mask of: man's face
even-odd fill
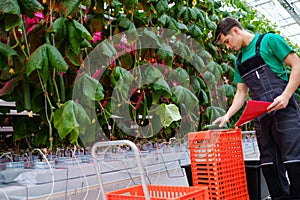
[[[220,38],[220,42],[225,45],[226,45],[227,48],[230,49],[234,51],[236,51],[240,50],[241,46],[241,44],[240,44],[238,35],[235,31],[231,30],[230,33],[225,36],[224,34],[221,34]]]

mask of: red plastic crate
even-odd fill
[[[200,185],[207,185],[208,187],[209,199],[214,200],[249,200],[246,177],[242,145],[242,135],[240,129],[232,129],[230,130],[213,130],[198,132],[193,132],[188,134],[190,149],[191,165],[193,185],[195,186]]]
[[[191,187],[177,186],[150,185],[147,186],[149,194],[151,200],[208,200],[208,193],[207,186],[195,186]],[[143,190],[142,185],[139,185],[124,189],[122,189],[106,193],[106,196],[108,200],[145,200],[145,198]]]

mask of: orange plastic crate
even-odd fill
[[[208,200],[208,193],[207,186],[195,186],[191,187],[177,186],[171,186],[153,185],[149,185],[147,186],[149,194],[151,200]],[[114,191],[105,193],[108,200],[145,200],[145,198],[143,190],[142,185],[139,185],[128,188]]]
[[[209,199],[214,200],[248,200],[249,198],[248,193],[242,146],[242,135],[240,129],[233,129],[229,130],[213,130],[198,132],[193,132],[188,134],[190,149],[191,165],[193,185],[195,186],[200,185],[207,185],[208,187]]]

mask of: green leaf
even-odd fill
[[[153,83],[152,89],[155,91],[155,95],[158,94],[160,95],[157,95],[157,98],[161,97],[162,95],[166,97],[170,96],[172,95],[171,90],[169,87],[168,83],[162,78],[159,79]]]
[[[74,25],[77,30],[78,31],[79,31],[82,38],[85,39],[89,40],[93,40],[93,38],[88,31],[83,25],[78,22],[74,20],[73,21]]]
[[[196,12],[198,17],[198,21],[201,25],[202,26],[206,26],[206,17],[207,19],[206,13],[202,10],[197,8],[193,8],[195,12]]]
[[[169,60],[173,61],[174,55],[172,48],[167,44],[166,43],[162,43],[158,51],[157,50],[157,55],[163,60],[165,60],[163,61]]]
[[[39,71],[40,74],[42,79],[45,83],[48,81],[49,77],[50,70],[49,69],[50,66],[48,64],[48,58],[43,60],[45,61],[43,62],[47,62],[47,64],[44,63],[42,69],[40,70]]]
[[[199,93],[199,101],[200,105],[205,106],[203,105],[208,105],[209,101],[209,98],[206,92],[204,91],[206,90],[201,89]]]
[[[0,3],[0,11],[1,15],[4,15],[4,18],[5,30],[8,31],[13,28],[20,25],[21,23],[20,12],[20,8],[18,2],[15,0],[1,0]]]
[[[20,8],[18,2],[19,1],[13,0],[1,0],[0,3],[0,13],[3,14],[3,13],[6,14],[11,14],[20,15]]]
[[[222,116],[227,112],[222,108],[214,106],[209,106],[208,108],[207,106],[206,115],[207,115],[210,122],[212,122],[217,118]]]
[[[189,11],[189,15],[191,20],[196,21],[197,19],[197,11],[196,13],[195,9],[189,8],[188,11]]]
[[[33,18],[34,17],[34,13],[35,13],[43,9],[44,9],[42,5],[36,0],[18,0],[19,5],[21,10],[21,13],[24,14],[30,18]]]
[[[207,28],[211,30],[215,30],[217,26],[215,22],[211,21],[207,16],[206,20],[206,24]]]
[[[10,47],[1,42],[0,43],[0,53],[3,57],[7,57],[15,55],[18,55],[17,52]]]
[[[66,72],[68,68],[68,64],[67,64],[62,56],[58,50],[58,49],[51,45],[47,45],[47,49],[48,59],[51,66],[52,67],[56,69],[60,72]]]
[[[206,46],[208,50],[214,58],[220,57],[219,56],[219,55],[217,51],[216,46],[211,43],[206,43]]]
[[[297,100],[300,101],[300,95],[297,93],[294,94]]]
[[[61,139],[67,138],[65,137],[70,134],[71,138],[71,142],[74,143],[77,141],[79,134],[85,134],[85,128],[86,126],[91,124],[91,119],[90,121],[89,117],[83,107],[79,104],[71,100],[69,100],[58,109],[55,112],[53,118],[54,123],[54,127],[56,128]]]
[[[192,53],[193,62],[191,63],[192,65],[197,71],[199,73],[202,71],[205,66],[205,65],[201,57],[194,53]]]
[[[3,69],[8,68],[8,61],[7,56],[2,56],[0,53],[0,69],[5,70]],[[0,78],[2,81],[3,77],[2,79],[2,74],[1,74]]]
[[[92,48],[92,45],[85,39],[84,39],[80,47],[83,48]]]
[[[40,73],[41,77],[43,80],[43,81],[47,82],[49,75],[48,50],[48,46],[49,45],[45,44],[41,46],[34,51],[27,61],[25,65],[26,71],[26,75],[29,76],[33,71],[38,70]]]
[[[5,27],[5,31],[9,31],[13,28],[19,26],[21,24],[21,20],[19,15],[10,14],[6,14],[4,18]]]
[[[216,23],[219,23],[220,19],[218,15],[216,14],[214,14],[210,16],[210,20]]]
[[[132,6],[137,4],[138,2],[138,0],[125,0],[120,2],[124,3],[122,4],[125,5],[126,8],[131,8]]]
[[[70,62],[76,66],[80,66],[81,64],[77,54],[75,54],[75,52],[71,49],[73,48],[68,48],[66,51],[66,56]]]
[[[145,68],[142,74],[142,78],[144,83],[147,84],[155,83],[158,79],[162,79],[163,77],[163,76],[160,70],[154,67],[150,66],[149,67],[145,67]]]
[[[128,95],[128,91],[129,93],[130,86],[134,80],[134,78],[132,74],[128,71],[125,69],[118,66],[116,66],[112,74],[112,82],[115,89],[115,90],[120,92],[121,97],[126,98]]]
[[[192,24],[188,25],[188,30],[192,37],[198,39],[196,40],[200,39],[201,35],[202,35],[202,31],[200,27],[196,24]]]
[[[208,63],[206,67],[207,67],[207,70],[213,73],[215,77],[219,78],[223,73],[223,71],[222,66],[217,63],[213,61],[212,61]]]
[[[177,68],[171,72],[168,76],[168,80],[170,80],[175,83],[178,84],[178,83],[184,87],[188,87],[190,84],[190,80],[189,75],[185,69],[181,68]]]
[[[232,53],[230,53],[229,55],[228,53],[230,60],[234,61],[236,58],[236,56]]]
[[[199,80],[200,78],[196,76],[193,76],[191,79],[191,83],[192,87],[196,94],[200,92],[201,88],[201,86]]]
[[[159,47],[161,44],[158,37],[154,32],[147,29],[144,29],[144,34],[146,37],[145,41],[146,40],[151,43],[156,43],[151,45],[157,45]]]
[[[217,124],[208,124],[210,125],[206,125],[202,127],[202,130],[216,130],[220,129],[219,125]]]
[[[205,50],[201,50],[198,55],[201,57],[205,65],[206,65],[213,60],[211,54]]]
[[[131,83],[134,79],[134,78],[130,72],[125,69],[120,67],[121,66],[117,66],[117,68],[116,66],[112,74],[112,77],[116,82],[120,80],[121,79],[126,80],[127,83]],[[114,86],[116,86],[115,84]]]
[[[222,63],[221,65],[224,72],[224,74],[225,72],[227,76],[230,81],[233,81],[235,69],[226,63]]]
[[[178,23],[174,18],[170,17],[169,20],[169,22],[167,28],[171,30],[178,31]]]
[[[233,97],[235,94],[236,90],[234,86],[227,84],[225,84],[221,86],[220,89],[221,90],[226,93],[224,94],[228,97]]]
[[[186,12],[184,12],[182,16],[183,20],[184,23],[187,24],[189,23],[190,19],[190,17],[188,9],[187,8]]]
[[[173,104],[165,105],[167,104],[161,104],[155,108],[154,112],[159,116],[161,124],[164,126],[162,127],[167,127],[171,125],[171,123],[177,121],[181,119],[181,116],[179,110],[177,106]]]
[[[205,82],[202,78],[198,77],[198,80],[202,89],[207,89],[207,86]]]
[[[81,4],[87,6],[85,7],[90,7],[91,3],[91,0],[80,0]]]
[[[48,68],[48,63],[47,48],[47,44],[45,44],[41,46],[34,51],[27,61],[25,65],[26,71],[26,75],[29,76],[33,71],[37,70],[41,70],[44,68]]]
[[[72,14],[79,6],[80,4],[80,0],[65,0],[64,3],[64,7],[67,8],[66,11],[66,16],[68,16]]]
[[[193,113],[194,109],[197,107],[199,102],[197,98],[193,92],[192,92],[188,89],[179,85],[173,88],[172,87],[172,91],[175,95],[180,103],[181,104],[185,107],[188,113]]]
[[[174,53],[179,55],[184,59],[188,61],[192,58],[191,56],[192,54],[189,47],[181,41],[177,40],[176,39],[175,44]]]
[[[180,22],[177,22],[177,25],[178,29],[185,32],[186,31],[188,31],[188,29],[186,25]]]
[[[84,96],[90,100],[96,100],[96,101],[104,99],[103,87],[99,81],[93,78],[86,74],[83,74],[78,80],[78,85],[82,88],[80,88],[83,92]]]
[[[158,18],[158,21],[164,26],[166,26],[169,21],[169,16],[165,14],[164,14]]]
[[[74,24],[76,24],[72,22],[74,21],[68,21],[67,25],[68,33],[68,40],[72,49],[74,53],[78,55],[80,53],[81,49],[81,45],[83,41],[83,38],[81,37],[81,33],[78,32],[77,29]]]
[[[20,118],[14,122],[13,125],[14,135],[14,139],[18,140],[27,136],[28,136],[27,125],[26,120],[25,122],[24,118]]]
[[[97,48],[99,49],[99,53],[100,52],[107,56],[111,59],[112,58],[117,54],[116,50],[112,44],[109,44],[111,43],[107,40],[105,40],[102,42],[98,45],[97,45],[96,49]]]
[[[160,15],[168,9],[168,4],[167,0],[160,0],[156,5],[156,10],[159,15]]]
[[[45,127],[45,126],[41,128],[40,129],[36,134],[35,132],[35,137],[33,138],[32,143],[38,146],[42,144],[47,145],[49,144],[49,136],[48,138],[49,134],[48,127]]]
[[[53,26],[52,26],[50,31],[53,32],[54,32],[55,38],[56,43],[59,43],[58,45],[56,44],[56,46],[59,46],[61,42],[62,42],[66,39],[68,31],[67,33],[67,26],[65,22],[66,19],[62,17],[61,17],[57,19],[53,22]]]
[[[182,6],[180,9],[180,10],[177,15],[178,19],[179,18],[186,12],[187,12],[187,8],[188,9],[186,6]]]
[[[204,80],[206,84],[207,85],[211,86],[216,85],[216,79],[215,75],[211,72],[209,71],[205,71],[202,75],[202,77]]]
[[[135,28],[134,24],[127,18],[125,17],[121,17],[117,20],[119,20],[119,26],[127,30],[129,29],[133,29]]]
[[[132,55],[130,54],[123,54],[123,55],[119,57],[120,63],[121,61],[121,66],[128,70],[131,69],[132,66],[134,62],[132,58]]]

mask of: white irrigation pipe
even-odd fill
[[[101,173],[99,168],[98,166],[98,162],[96,158],[97,156],[97,148],[100,147],[107,146],[126,145],[130,146],[131,148],[134,152],[136,159],[138,168],[140,172],[140,176],[145,197],[146,200],[150,200],[146,180],[144,174],[143,168],[140,156],[140,153],[136,145],[132,142],[128,140],[118,140],[114,141],[110,141],[98,142],[93,145],[92,150],[92,154],[96,170],[100,188],[100,190],[102,197],[103,200],[106,200],[106,197],[104,189],[104,185],[101,177]]]
[[[83,177],[84,177],[84,179],[86,183],[87,192],[86,193],[84,199],[85,200],[87,199],[89,191],[89,186],[88,181],[83,169],[81,164],[77,158],[76,157],[75,153],[77,149],[75,145],[74,147],[74,151],[71,149],[70,149],[72,153],[72,158],[74,158],[79,167]],[[79,155],[80,157],[80,153],[79,151]]]
[[[47,163],[48,164],[51,175],[52,180],[52,184],[51,191],[46,199],[46,200],[51,199],[49,198],[53,195],[54,189],[54,181],[55,183],[54,177],[54,173],[51,165],[46,156],[40,149],[36,148],[37,149],[33,149],[32,152],[37,151],[39,152]]]
[[[0,191],[2,191],[7,200],[9,200],[9,198],[6,192],[1,188],[0,187]]]
[[[13,158],[12,157],[11,152],[5,152],[7,153],[3,153],[0,157],[0,159],[5,156],[11,160],[11,162],[13,162]]]

